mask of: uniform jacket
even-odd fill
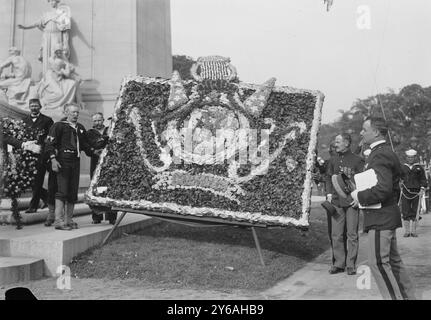
[[[359,203],[363,206],[367,206],[379,203],[382,205],[381,209],[364,210],[364,231],[366,232],[371,229],[378,230],[394,230],[402,226],[401,213],[397,203],[400,191],[399,184],[401,176],[401,165],[397,156],[392,150],[390,146],[385,143],[376,146],[372,149],[371,153],[366,162],[365,170],[372,169],[376,172],[378,182],[373,188],[358,192],[358,197]]]
[[[354,154],[349,150],[344,153],[339,153],[335,156],[331,157],[328,163],[327,170],[327,193],[332,193],[332,204],[333,204],[339,207],[349,207],[352,199],[350,201],[339,197],[337,193],[333,187],[331,179],[332,175],[336,175],[344,172],[352,180],[354,175],[363,171],[364,165],[364,160],[359,155]]]
[[[53,119],[40,113],[35,122],[30,115],[26,116],[23,120],[24,122],[28,128],[41,130],[43,132],[43,136],[41,136],[39,143],[43,146],[44,146],[46,138],[52,125],[54,124]]]
[[[47,137],[46,152],[48,153],[49,157],[56,156],[60,159],[77,159],[79,154],[83,151],[90,157],[94,154],[94,149],[89,144],[84,126],[79,123],[76,124],[76,129],[71,126],[69,122],[65,121],[61,121],[54,124],[51,128]],[[78,139],[79,141],[79,151],[78,148]]]
[[[107,144],[109,138],[108,135],[108,127],[105,127],[102,134],[97,130],[92,128],[87,131],[87,135],[88,141],[91,146],[96,149],[103,149]]]
[[[87,132],[87,136],[90,146],[97,150],[105,148],[107,144],[109,139],[108,134],[108,127],[105,127],[105,128],[102,135],[98,130],[94,129],[89,129]],[[92,176],[99,160],[99,156],[95,155],[94,154],[91,158],[90,171],[90,175]]]
[[[32,129],[34,130],[38,130],[42,131],[42,135],[39,139],[38,144],[40,144],[42,149],[42,155],[43,156],[39,157],[40,161],[47,161],[48,156],[45,151],[45,147],[46,139],[49,133],[50,128],[51,128],[54,123],[54,121],[49,117],[40,113],[35,122],[33,119],[30,115],[26,116],[23,120],[27,127]]]
[[[403,181],[404,186],[409,189],[418,190],[422,187],[426,188],[427,186],[427,182],[424,168],[419,164],[415,164],[411,165],[407,164],[403,164],[401,168],[402,172],[401,178]]]

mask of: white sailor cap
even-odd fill
[[[412,157],[417,155],[417,151],[413,149],[409,149],[411,150],[407,150],[405,153],[408,157]]]
[[[369,156],[371,153],[371,149],[367,149],[363,152],[364,156]]]

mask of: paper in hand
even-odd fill
[[[369,169],[361,173],[354,175],[354,178],[356,186],[356,190],[361,191],[372,188],[372,187],[377,185],[378,182],[376,173],[373,169]],[[380,202],[379,204],[375,204],[367,206],[363,206],[359,204],[359,209],[379,209],[382,207]]]

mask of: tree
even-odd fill
[[[319,136],[319,147],[318,152],[324,154],[329,145],[330,139],[340,131],[348,131],[352,132],[353,144],[359,143],[362,121],[368,116],[385,116],[389,125],[393,144],[395,150],[402,160],[404,157],[404,151],[409,148],[415,148],[424,159],[431,160],[431,87],[423,88],[415,83],[402,88],[399,93],[391,92],[383,94],[379,94],[363,99],[358,99],[348,111],[340,110],[341,115],[338,120],[330,124],[322,125]]]
[[[179,72],[182,79],[185,80],[189,80],[193,79],[190,73],[191,68],[196,62],[193,58],[185,55],[174,55],[173,58],[173,70],[175,70]]]

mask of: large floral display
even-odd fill
[[[271,226],[288,226],[307,227],[310,209],[312,172],[315,158],[315,150],[324,96],[320,92],[275,86],[275,79],[271,79],[262,85],[245,84],[238,81],[236,70],[227,58],[212,56],[198,59],[197,63],[192,69],[193,81],[182,81],[178,73],[174,72],[172,79],[135,77],[124,80],[116,107],[110,132],[111,142],[102,153],[100,162],[86,195],[86,201],[93,205],[125,210],[129,209],[174,214],[182,218],[195,217],[218,219],[222,221],[255,223]]]

